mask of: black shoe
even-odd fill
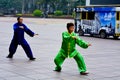
[[[61,70],[55,70],[53,71],[60,72],[61,72]]]
[[[81,75],[85,75],[89,74],[89,72],[80,72]]]
[[[36,58],[32,58],[28,59],[34,61]]]
[[[5,58],[8,58],[12,59],[14,57],[12,56],[8,56]]]

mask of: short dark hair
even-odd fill
[[[67,29],[70,29],[68,28],[75,25],[72,23],[67,23]]]
[[[23,17],[21,16],[20,16],[16,18],[18,19],[16,20],[18,20]]]

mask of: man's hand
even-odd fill
[[[34,36],[38,35],[40,34],[34,34]]]
[[[73,39],[77,39],[77,37],[76,36],[72,36]]]
[[[93,46],[90,44],[88,44],[88,46]]]
[[[23,26],[19,26],[19,28],[24,29],[24,27]]]

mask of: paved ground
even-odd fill
[[[25,35],[26,38],[30,44],[34,55],[37,59],[36,61],[29,61],[20,45],[17,50],[17,51],[12,60],[6,58],[6,57],[8,53],[8,49],[13,32],[12,27],[13,23],[16,22],[16,18],[12,18],[6,17],[7,18],[1,17],[0,18],[0,80],[120,80],[120,40],[107,39],[103,39],[92,37],[80,37],[86,41],[90,42],[93,45],[87,49],[83,49],[78,47],[77,48],[83,55],[85,59],[86,65],[87,63],[87,68],[90,73],[88,76],[81,76],[78,71],[77,66],[74,60],[72,59],[66,59],[66,60],[63,65],[63,69],[62,72],[58,73],[53,71],[53,70],[55,66],[53,60],[59,49],[61,45],[61,33],[66,30],[65,25],[68,22],[73,22],[73,20],[53,19],[43,19],[25,18],[24,21],[29,27],[31,29],[35,32],[39,34],[40,35],[33,38],[32,38],[27,35]]]

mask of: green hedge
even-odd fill
[[[22,16],[22,14],[16,14],[16,16]]]
[[[37,17],[41,17],[42,15],[42,11],[37,9],[35,11],[34,9],[33,15]]]
[[[63,12],[59,10],[56,10],[54,13],[55,16],[62,16],[63,14]]]

